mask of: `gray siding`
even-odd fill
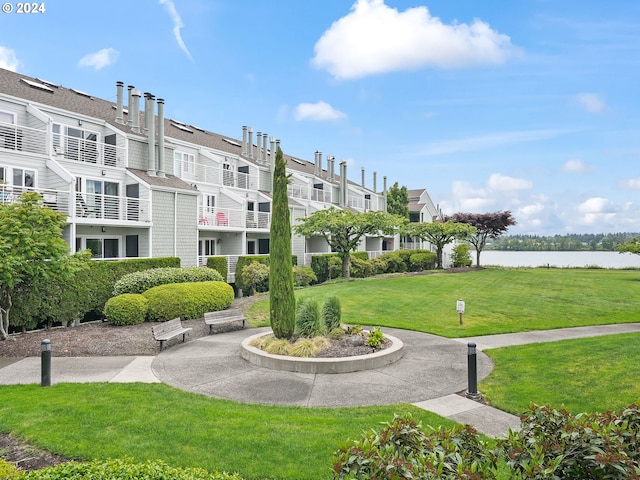
[[[152,191],[152,219],[153,223],[152,238],[152,257],[165,257],[174,256],[175,252],[174,247],[175,218],[174,199],[174,193],[162,191]]]
[[[177,209],[178,213],[176,225],[177,231],[177,256],[181,258],[181,266],[197,266],[197,247],[198,239],[197,218],[196,214],[197,210],[197,195],[190,195],[178,194],[178,198]]]

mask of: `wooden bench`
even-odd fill
[[[243,329],[245,326],[246,318],[240,310],[236,308],[229,309],[213,312],[209,312],[205,313],[204,318],[205,324],[209,325],[210,329],[209,333],[211,333],[214,325],[222,325],[238,321],[242,321]]]
[[[164,341],[171,339],[180,335],[182,335],[184,343],[186,334],[193,329],[183,327],[179,318],[175,318],[173,319],[159,324],[152,327],[152,330],[155,340],[160,342],[160,351],[163,350]]]

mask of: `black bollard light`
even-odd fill
[[[468,342],[468,389],[466,393],[466,397],[470,398],[475,400],[480,398],[480,395],[477,390],[477,363],[476,344],[473,342]]]
[[[41,386],[43,387],[51,385],[51,342],[48,338],[41,341]]]

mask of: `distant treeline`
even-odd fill
[[[485,250],[536,251],[614,251],[616,246],[622,244],[635,237],[640,237],[640,233],[636,233],[624,232],[625,233],[589,234],[574,234],[547,236],[529,235],[514,235],[502,236],[495,240],[488,240]]]

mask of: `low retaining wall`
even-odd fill
[[[404,343],[398,338],[385,334],[386,338],[393,343],[390,347],[370,354],[350,357],[322,358],[303,358],[271,354],[250,345],[253,339],[272,334],[268,332],[254,335],[247,338],[241,344],[241,357],[255,365],[275,370],[302,373],[336,374],[375,369],[391,364],[403,357]]]

